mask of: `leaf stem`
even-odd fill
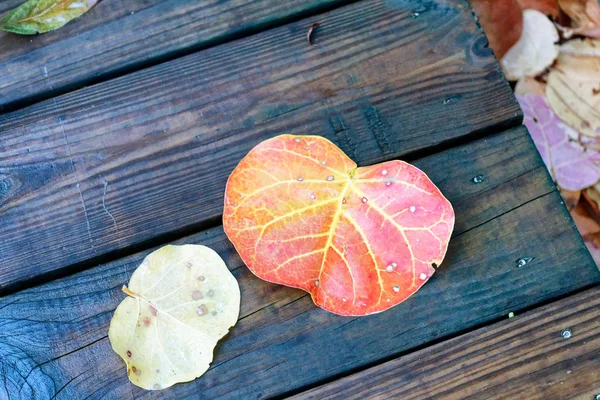
[[[135,298],[139,298],[139,296],[134,292],[130,290],[124,285],[121,290],[129,296]]]

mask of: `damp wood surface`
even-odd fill
[[[598,291],[600,276],[522,122],[522,112],[465,0],[302,0],[291,2],[220,0],[104,0],[88,13],[55,32],[26,38],[0,32],[0,399],[124,399],[225,398],[461,398],[592,398],[598,388]],[[364,317],[340,317],[315,307],[308,293],[259,280],[250,272],[223,233],[221,219],[226,179],[241,158],[257,143],[283,133],[324,135],[361,166],[397,159],[408,160],[426,173],[455,207],[456,225],[445,261],[422,289],[403,303],[382,313]],[[211,368],[202,378],[161,391],[145,391],[129,383],[124,362],[111,349],[107,336],[112,313],[125,296],[121,289],[147,254],[165,244],[203,243],[219,252],[241,286],[240,321],[217,347]],[[22,0],[1,0],[0,14],[20,4]],[[573,337],[565,341],[560,333],[569,326]]]
[[[180,243],[201,243],[217,250],[240,283],[242,302],[240,319],[227,338],[217,347],[213,366],[201,379],[163,391],[146,392],[131,385],[126,376],[125,366],[111,348],[106,336],[112,312],[124,296],[120,289],[148,252],[144,252],[8,296],[0,299],[0,351],[2,358],[7,392],[11,397],[20,391],[29,397],[49,398],[60,392],[59,398],[75,398],[86,395],[96,399],[143,398],[182,398],[200,392],[207,398],[233,397],[258,398],[284,396],[389,359],[395,356],[502,318],[512,311],[516,313],[600,282],[600,274],[573,227],[567,212],[524,128],[520,127],[416,160],[415,165],[425,171],[448,197],[456,209],[456,227],[447,258],[429,282],[407,301],[383,313],[359,318],[340,317],[316,308],[306,292],[260,281],[246,268],[220,228],[211,229],[181,240]],[[518,259],[532,257],[526,265],[519,267]],[[475,175],[484,178],[479,184],[472,181]]]
[[[470,9],[462,1],[442,1],[424,6],[422,1],[369,1],[356,3],[318,15],[320,26],[312,35],[314,43],[310,45],[305,36],[315,17],[295,22],[55,98],[0,116],[0,212],[4,229],[0,232],[0,294],[45,280],[100,263],[108,254],[142,243],[159,243],[170,235],[179,235],[218,223],[222,210],[223,194],[228,175],[243,156],[260,141],[284,133],[323,135],[330,139],[361,166],[436,151],[455,143],[520,123],[520,111],[482,32],[473,20]],[[413,9],[424,10],[415,19]]]
[[[40,36],[22,36],[0,31],[0,111],[8,110],[81,87],[167,60],[219,43],[235,39],[266,27],[285,24],[289,20],[316,13],[323,9],[331,8],[346,3],[341,0],[300,0],[288,1],[258,0],[254,1],[238,0],[146,0],[142,1],[112,0],[99,4],[80,18],[71,22],[58,30]],[[21,4],[25,0],[2,0],[0,4],[0,16]]]
[[[435,345],[297,395],[292,400],[375,399],[415,399],[436,398],[452,400],[475,399],[522,399],[537,400],[556,399],[569,400],[594,399],[600,392],[600,288],[596,287],[506,320]]]

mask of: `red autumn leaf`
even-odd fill
[[[522,9],[517,0],[471,0],[472,7],[488,39],[490,48],[493,50],[497,58],[501,59],[504,55],[520,38],[523,28],[523,24]]]
[[[358,316],[381,312],[401,302],[417,291],[429,278],[444,258],[454,223],[454,212],[449,202],[422,171],[402,161],[392,161],[360,168],[335,145],[323,137],[283,135],[264,142],[253,148],[234,170],[227,183],[223,221],[225,232],[250,270],[261,279],[309,291],[316,305],[337,314]]]

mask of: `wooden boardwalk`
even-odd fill
[[[297,398],[591,399],[600,392],[600,274],[584,246],[522,122],[521,111],[467,3],[461,0],[299,0],[291,2],[264,0],[133,0],[103,2],[79,19],[54,32],[34,37],[0,34],[0,399],[245,398]],[[456,226],[446,260],[430,281],[410,299],[385,313],[359,318],[340,317],[315,307],[307,293],[258,280],[243,264],[220,227],[226,179],[239,160],[257,143],[282,133],[325,135],[362,166],[401,157],[424,170],[454,205]],[[240,283],[243,303],[239,322],[217,348],[211,368],[202,378],[161,391],[147,392],[129,383],[123,361],[112,351],[107,336],[111,315],[124,296],[120,290],[149,251],[168,243],[201,243],[217,250]],[[20,0],[0,1],[0,14],[19,4]],[[310,45],[305,35],[314,22],[320,24]],[[520,267],[519,259],[532,260]]]

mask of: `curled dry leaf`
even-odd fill
[[[585,30],[592,30],[595,28],[600,28],[600,6],[597,0],[559,0],[559,5],[561,9],[576,25],[577,34],[585,35]]]
[[[590,215],[591,210],[590,205],[595,204],[597,210],[598,204],[596,203],[587,196],[584,195],[584,199],[576,206],[570,212],[577,228],[584,240],[585,244],[592,256],[597,266],[600,268],[600,225],[595,218]]]
[[[358,316],[381,312],[403,301],[417,291],[433,274],[444,258],[454,223],[454,212],[449,202],[422,171],[402,161],[394,161],[360,168],[335,145],[323,137],[283,135],[266,141],[253,148],[234,170],[227,183],[223,220],[224,230],[251,271],[261,279],[302,289],[310,293],[316,305],[337,314]]]
[[[595,221],[600,221],[600,185],[597,184],[588,188],[583,191],[583,196],[586,201],[588,213]]]
[[[130,381],[134,384],[148,390],[163,389],[179,382],[190,381],[200,376],[208,369],[213,357],[213,350],[217,343],[237,321],[240,304],[240,292],[237,282],[217,253],[206,247],[198,245],[173,246],[168,245],[148,255],[132,276],[128,287],[122,290],[129,295],[117,308],[110,324],[109,339],[114,351],[121,356],[127,365],[127,371]]]
[[[489,42],[489,46],[494,52],[497,58],[501,59],[504,55],[520,38],[523,28],[523,22],[521,8],[517,0],[505,0],[501,1],[495,0],[471,0],[472,7],[480,23]]]
[[[0,29],[6,31],[26,35],[31,35],[48,32],[57,29],[61,27],[70,21],[82,15],[95,5],[100,0],[29,0],[5,15],[0,21]]]
[[[570,210],[574,208],[579,202],[582,192],[581,190],[577,191],[570,191],[565,189],[561,189],[560,192],[561,196],[563,199],[568,210],[569,209]]]
[[[562,11],[578,26],[572,27],[558,27],[562,30],[564,38],[568,39],[574,35],[581,35],[598,39],[600,39],[600,6],[597,0],[559,0],[559,4]]]
[[[523,31],[521,36],[517,43],[505,54],[501,61],[502,67],[506,75],[508,80],[517,80],[524,77],[534,77],[542,72],[553,63],[558,54],[558,46],[555,44],[559,39],[557,30],[553,23],[543,14],[535,10],[525,10],[523,13]]]
[[[549,73],[546,95],[553,110],[559,117],[584,135],[594,137],[600,135],[600,57],[578,57],[567,54],[561,53],[554,68]]]
[[[527,127],[544,162],[555,181],[560,188],[572,191],[582,190],[597,183],[600,178],[600,169],[598,165],[600,161],[600,156],[597,152],[587,151],[578,143],[569,140],[569,135],[576,135],[571,128],[562,122],[552,111],[543,97],[531,94],[517,97],[524,113],[524,123]]]
[[[581,39],[576,39],[568,41],[561,45],[559,49],[559,53],[571,56],[586,57],[600,57],[600,40],[596,40],[588,38]]]

